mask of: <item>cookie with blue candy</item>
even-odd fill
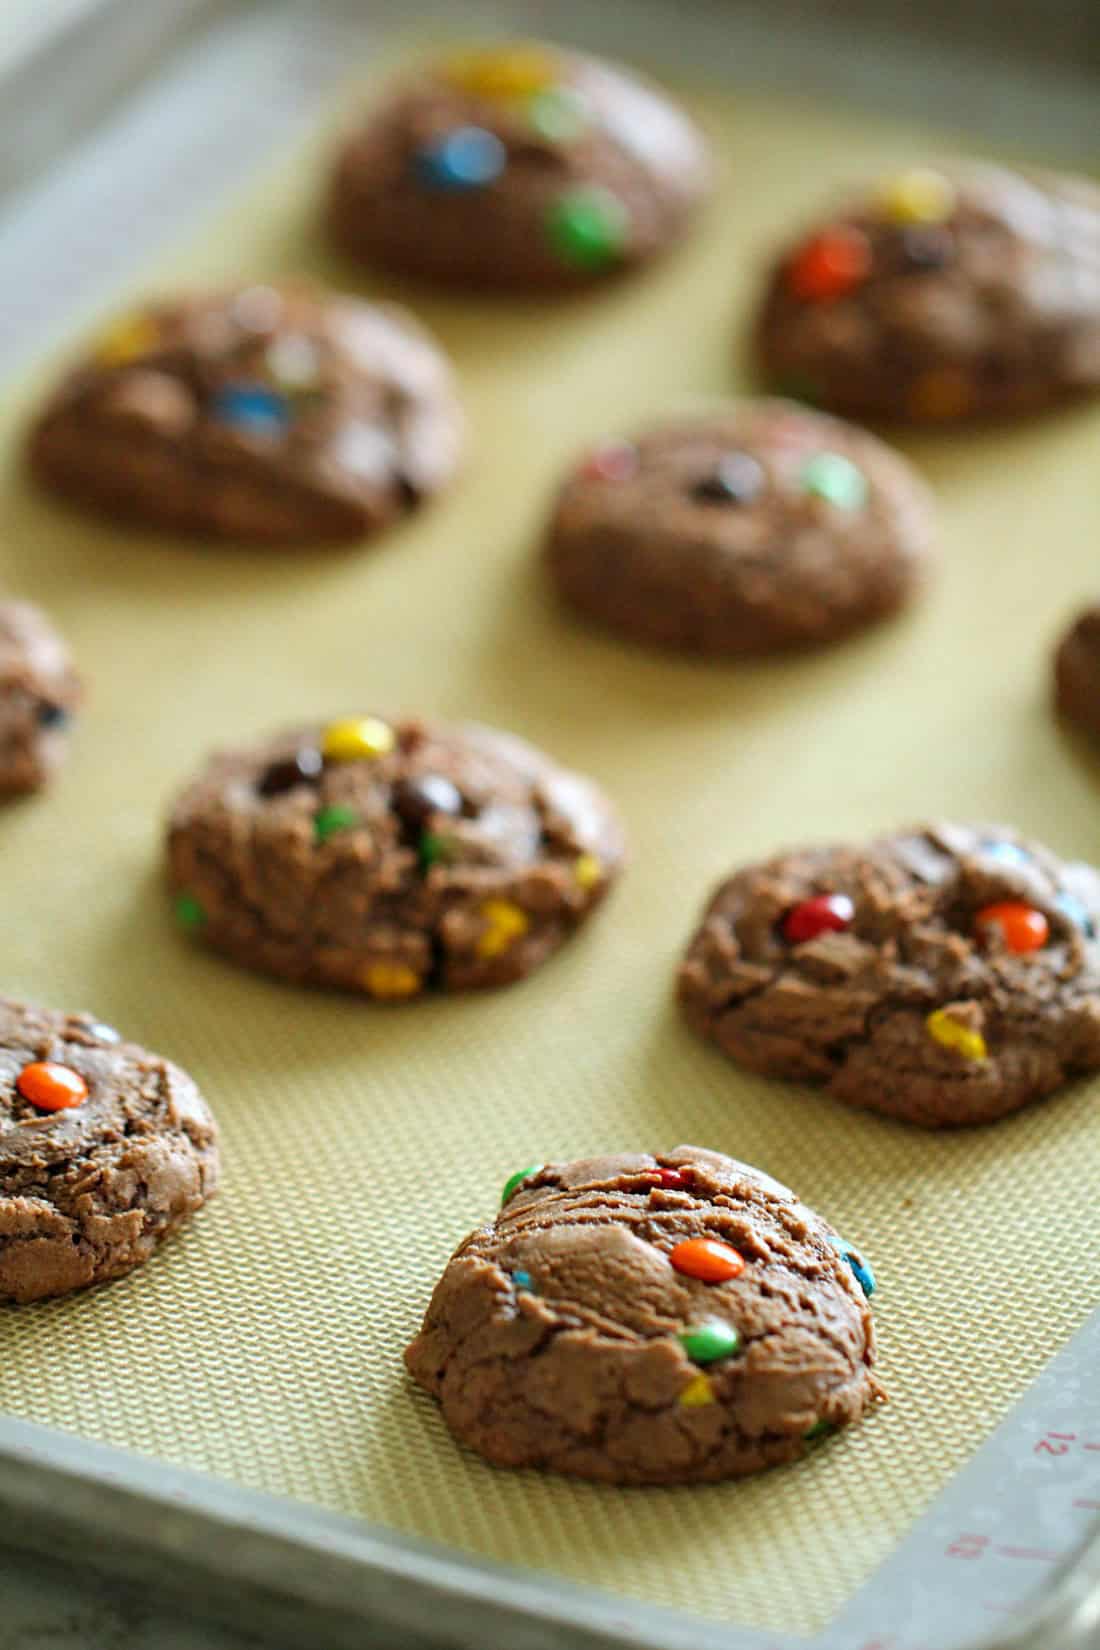
[[[67,646],[45,614],[37,607],[22,601],[0,600],[0,796],[12,796],[40,789],[49,781],[65,757],[70,722],[81,701],[82,689]]]
[[[401,518],[448,483],[460,459],[464,426],[448,363],[430,338],[406,312],[309,286],[264,284],[149,303],[108,325],[54,392],[31,430],[28,455],[35,475],[51,491],[122,522],[199,536],[272,544],[306,544],[363,539]]]
[[[335,167],[328,202],[333,237],[357,260],[454,286],[513,290],[572,289],[645,262],[680,238],[710,184],[706,142],[690,118],[659,91],[614,66],[539,42],[519,41],[463,50],[431,64],[401,83],[344,142]]]

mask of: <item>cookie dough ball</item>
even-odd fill
[[[661,426],[625,443],[610,443],[589,453],[563,485],[551,522],[545,552],[552,578],[570,605],[633,641],[701,655],[739,656],[828,643],[891,613],[910,597],[921,576],[932,536],[932,500],[903,458],[862,430],[787,402],[763,401],[719,409],[693,420]]]
[[[251,967],[290,979],[352,990],[380,999],[408,999],[430,989],[449,991],[503,985],[530,974],[563,944],[602,899],[623,863],[623,836],[610,805],[595,786],[513,736],[474,725],[446,727],[409,719],[392,723],[368,716],[300,728],[215,757],[175,804],[167,834],[169,870],[179,920],[216,948]]]
[[[459,459],[463,427],[449,368],[433,342],[405,312],[310,288],[254,286],[232,292],[166,301],[120,319],[58,388],[31,432],[31,465],[44,486],[125,523],[213,537],[287,545],[359,539],[389,525],[448,483]]]
[[[28,603],[0,599],[0,797],[34,791],[47,783],[64,758],[70,721],[81,699],[81,688],[67,647],[44,614]]]
[[[690,120],[658,92],[604,63],[541,44],[521,43],[460,52],[402,84],[346,144],[339,157],[331,188],[329,216],[333,236],[357,259],[454,285],[515,290],[574,288],[649,259],[679,238],[710,182],[705,142]]]
[[[1026,412],[1100,386],[1100,188],[1081,179],[1011,172],[977,165],[946,172],[918,168],[884,180],[869,196],[850,203],[784,255],[774,273],[759,322],[758,345],[764,371],[778,387],[843,413],[903,419],[923,424]]]
[[[621,1484],[703,1482],[748,1474],[801,1456],[813,1441],[860,1418],[883,1393],[873,1373],[874,1333],[867,1298],[875,1286],[871,1268],[825,1222],[769,1177],[720,1154],[684,1145],[663,1156],[623,1155],[524,1169],[506,1184],[502,1212],[463,1241],[447,1266],[405,1362],[414,1378],[438,1400],[452,1434],[496,1465],[541,1468]]]
[[[1062,638],[1055,655],[1054,670],[1056,706],[1061,715],[1093,739],[1100,741],[1100,605],[1092,605],[1080,614]]]
[[[0,1302],[23,1303],[121,1277],[149,1259],[158,1245],[215,1193],[218,1171],[216,1127],[191,1077],[166,1060],[120,1038],[118,1032],[84,1014],[68,1015],[0,998]]]
[[[1006,829],[940,824],[859,845],[795,851],[738,872],[716,890],[679,972],[679,997],[690,1025],[741,1064],[764,1075],[819,1083],[842,1101],[931,1128],[988,1123],[1056,1090],[1072,1076],[1100,1068],[1100,878],[1089,865],[1061,863],[1050,851]]]

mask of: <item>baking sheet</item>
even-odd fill
[[[1046,707],[1046,652],[1060,622],[1093,587],[1099,413],[1083,408],[1017,430],[905,440],[942,498],[942,567],[919,611],[838,651],[803,660],[724,669],[649,657],[574,626],[550,601],[532,555],[555,476],[581,443],[677,405],[747,385],[739,343],[766,251],[837,185],[952,148],[940,135],[803,103],[695,90],[687,99],[715,133],[723,163],[718,201],[692,245],[641,280],[568,302],[479,304],[403,292],[456,355],[474,428],[470,469],[454,495],[370,551],[279,554],[146,540],[69,517],[28,492],[14,465],[19,431],[52,366],[7,397],[0,440],[12,460],[0,508],[3,578],[56,611],[93,682],[93,702],[58,790],[0,815],[6,989],[95,1012],[190,1067],[218,1112],[226,1142],[225,1195],[154,1266],[109,1290],[0,1317],[0,1406],[18,1414],[484,1554],[715,1618],[808,1633],[828,1620],[1096,1302],[1100,1277],[1089,1207],[1099,1160],[1089,1084],[992,1130],[939,1139],[851,1113],[811,1092],[739,1074],[683,1031],[668,1001],[671,971],[708,886],[734,862],[801,840],[863,834],[933,812],[1009,819],[1068,854],[1097,857],[1096,767],[1054,729]],[[788,1181],[874,1257],[887,1410],[797,1466],[742,1485],[624,1492],[492,1470],[452,1444],[431,1402],[408,1387],[399,1358],[453,1243],[494,1208],[504,1176],[526,1161],[689,1140],[737,1154]],[[601,918],[538,977],[501,995],[386,1010],[256,980],[193,948],[173,931],[156,878],[163,801],[208,749],[282,721],[378,703],[500,722],[601,778],[623,809],[635,847],[633,868]],[[327,129],[156,274],[157,285],[303,271],[385,296],[318,245],[315,207]]]

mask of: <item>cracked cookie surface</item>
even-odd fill
[[[339,987],[382,999],[412,998],[431,988],[447,991],[503,985],[528,975],[564,943],[604,896],[622,866],[623,834],[610,805],[593,783],[559,766],[519,738],[477,725],[442,726],[419,721],[361,717],[302,727],[215,757],[180,797],[171,814],[168,835],[169,874],[181,921],[208,943],[246,965],[296,981]]]
[[[561,488],[549,527],[544,555],[553,581],[571,607],[635,642],[702,655],[735,657],[830,643],[896,611],[912,596],[924,574],[933,535],[932,496],[906,460],[865,431],[789,402],[768,400],[731,405],[684,421],[657,426],[630,441],[594,448]]]
[[[399,519],[450,481],[460,457],[464,425],[445,358],[411,315],[393,306],[373,304],[304,284],[250,287],[165,301],[117,320],[56,389],[30,433],[29,456],[33,471],[48,488],[120,521],[203,536],[286,545],[333,542],[366,537]]]
[[[85,1014],[68,1015],[0,998],[0,1301],[25,1303],[122,1276],[147,1260],[156,1248],[215,1192],[218,1173],[217,1135],[209,1110],[191,1078],[176,1066],[119,1037],[118,1032]]]
[[[710,184],[710,164],[705,142],[692,121],[655,88],[601,61],[537,43],[518,43],[453,54],[401,84],[345,142],[335,166],[327,210],[333,237],[358,260],[455,286],[520,290],[575,288],[648,260],[680,237]]]
[[[37,607],[22,601],[0,600],[0,797],[33,791],[46,785],[63,760],[66,751],[69,723],[82,698],[79,680],[74,670],[68,648],[45,615]]]
[[[679,997],[690,1026],[741,1064],[764,1075],[816,1082],[844,1102],[932,1128],[990,1122],[1056,1090],[1071,1077],[1100,1068],[1100,878],[1090,865],[1061,862],[1052,852],[1006,828],[936,824],[857,846],[833,846],[792,852],[735,873],[712,897],[679,971]]]
[[[874,1286],[870,1268],[828,1225],[773,1179],[718,1153],[685,1145],[662,1155],[626,1154],[531,1168],[509,1181],[499,1216],[467,1237],[450,1260],[405,1360],[411,1375],[438,1400],[453,1435],[497,1465],[541,1468],[625,1485],[701,1482],[748,1474],[796,1458],[824,1433],[856,1421],[884,1394],[873,1372],[874,1332],[867,1297]]]
[[[818,404],[855,417],[890,417],[920,424],[947,424],[969,418],[1018,414],[1100,388],[1100,189],[1090,180],[973,164],[936,170],[920,167],[882,180],[874,191],[847,204],[782,255],[772,277],[757,325],[757,350],[768,381]]]

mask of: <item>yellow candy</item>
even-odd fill
[[[557,82],[560,73],[559,62],[555,55],[538,46],[522,44],[508,47],[473,49],[453,54],[443,64],[442,73],[452,84],[473,95],[496,100],[520,98],[543,91]]]
[[[714,1402],[713,1389],[709,1378],[703,1373],[697,1373],[689,1384],[679,1395],[679,1402],[681,1406],[692,1408],[705,1406]]]
[[[974,1061],[984,1061],[988,1055],[985,1039],[979,1032],[969,1029],[953,1017],[948,1009],[941,1008],[930,1013],[925,1022],[927,1031],[933,1039],[943,1046],[955,1050],[965,1058]]]
[[[371,996],[381,999],[399,999],[415,995],[421,988],[421,979],[413,969],[403,964],[397,963],[378,962],[365,967],[362,976],[362,983]]]
[[[160,341],[160,329],[150,317],[143,315],[133,315],[121,318],[100,335],[95,344],[94,355],[97,362],[105,366],[121,366],[141,358],[155,349]]]
[[[593,889],[601,880],[603,873],[602,862],[592,853],[583,853],[576,860],[573,867],[575,880],[580,887],[586,891]]]
[[[396,738],[393,729],[379,719],[369,717],[356,719],[347,719],[330,724],[324,731],[322,738],[322,754],[326,759],[334,761],[352,761],[380,758],[394,749]]]
[[[487,926],[476,946],[478,956],[488,959],[498,956],[526,933],[530,926],[529,918],[521,909],[510,901],[500,900],[488,900],[481,912]]]
[[[913,168],[898,175],[883,185],[879,192],[879,204],[888,217],[898,224],[930,224],[942,222],[952,215],[956,201],[956,191],[950,181],[940,173],[928,168]]]

